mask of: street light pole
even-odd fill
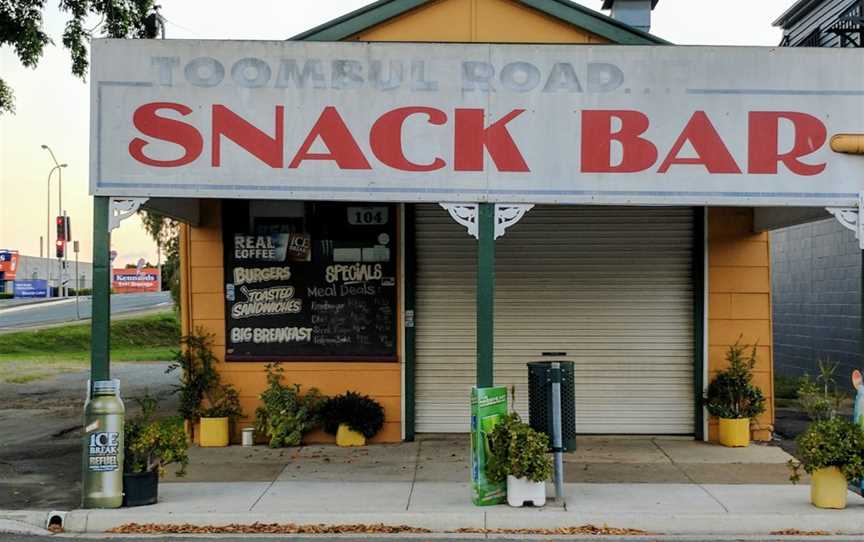
[[[49,173],[48,180],[47,215],[47,227],[45,245],[46,243],[46,258],[50,258],[49,254],[50,240],[50,226],[51,222],[50,213],[50,181],[54,171],[58,171],[58,216],[62,216],[62,168],[67,167],[67,163],[59,164],[52,150],[48,146],[43,144],[41,147],[49,152],[55,165]],[[62,282],[62,260],[58,258],[58,297],[61,297]],[[50,295],[50,264],[48,266],[49,293]]]

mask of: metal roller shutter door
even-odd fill
[[[495,353],[495,385],[516,386],[516,409],[527,417],[527,362],[539,359],[542,351],[566,351],[575,364],[577,432],[584,433],[619,434],[692,434],[694,429],[692,244],[694,212],[688,208],[565,206],[537,206],[496,242]],[[418,432],[466,432],[469,427],[469,391],[475,380],[475,298],[476,242],[437,205],[418,205],[416,215],[417,264],[416,299],[416,408]]]

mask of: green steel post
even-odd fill
[[[704,415],[704,382],[704,329],[705,307],[705,219],[706,207],[695,207],[694,212],[693,256],[692,273],[694,301],[693,299],[694,361],[693,381],[694,389],[694,436],[696,440],[704,440],[704,429],[703,425]]]
[[[416,353],[416,339],[414,323],[414,314],[416,303],[416,253],[415,208],[414,204],[406,203],[404,207],[404,229],[405,237],[404,244],[405,250],[403,256],[405,264],[404,269],[405,312],[412,315],[409,323],[406,317],[405,341],[405,441],[415,441],[416,414],[416,392],[416,369],[415,365]]]
[[[478,387],[493,387],[494,324],[495,253],[494,236],[495,203],[481,203],[478,207],[478,257],[477,280],[477,360],[476,375]]]
[[[94,196],[93,242],[93,267],[91,333],[91,381],[106,380],[110,378],[109,358],[110,346],[110,253],[110,234],[108,225],[109,215],[109,198],[104,196]]]

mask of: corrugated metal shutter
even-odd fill
[[[516,386],[516,406],[521,415],[527,416],[527,362],[539,359],[543,351],[565,351],[575,363],[577,432],[584,433],[655,434],[692,434],[694,429],[692,236],[694,212],[688,208],[564,206],[537,206],[496,242],[495,357],[495,385]],[[418,432],[466,432],[469,427],[469,391],[475,380],[475,294],[476,242],[437,205],[417,206],[416,407]]]

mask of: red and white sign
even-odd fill
[[[158,268],[152,268],[145,267],[138,269],[134,268],[112,269],[112,290],[116,293],[128,293],[159,292],[161,283]]]
[[[864,131],[864,83],[860,51],[836,49],[640,46],[421,44],[94,40],[91,121],[91,193],[112,196],[205,197],[393,201],[842,206],[855,205],[864,185],[864,165],[860,159],[831,152],[828,141],[833,134]]]
[[[16,277],[19,259],[19,255],[18,251],[8,250],[0,250],[0,272],[3,272],[3,280],[15,280]]]

